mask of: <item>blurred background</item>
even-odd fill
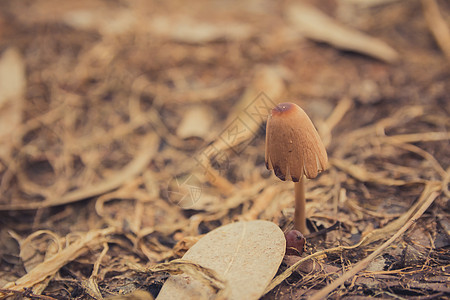
[[[449,235],[450,99],[450,1],[341,0],[297,1],[197,1],[188,4],[180,1],[111,1],[1,0],[0,9],[0,287],[19,279],[69,242],[95,231],[98,243],[89,240],[91,256],[84,252],[66,261],[36,293],[59,298],[100,297],[144,288],[155,297],[166,277],[156,275],[145,280],[125,267],[124,259],[145,265],[180,257],[200,235],[220,226],[238,220],[264,219],[277,223],[284,231],[292,227],[293,185],[278,180],[264,165],[265,119],[271,108],[281,102],[293,102],[305,108],[326,145],[330,161],[329,170],[307,183],[307,214],[312,232],[340,222],[340,229],[308,244],[309,252],[341,244],[350,245],[375,228],[380,228],[409,209],[413,203],[431,191],[440,192],[426,223],[409,233],[412,241],[402,241],[375,271],[427,266],[426,271],[447,275]],[[291,285],[283,284],[265,297],[281,299],[280,290],[300,296],[327,283],[323,280],[303,282],[304,277],[295,277]],[[104,242],[110,245],[100,265],[97,291],[92,292],[83,280],[88,279]],[[326,257],[324,263],[342,266],[364,254],[362,250],[345,257]],[[341,291],[341,295],[385,294],[374,287]],[[413,295],[441,295],[445,290],[418,286]],[[394,294],[407,295],[397,285]],[[410,252],[410,260],[401,259]]]

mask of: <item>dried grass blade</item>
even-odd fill
[[[408,184],[415,183],[410,181],[399,180],[388,178],[369,172],[365,169],[359,166],[350,163],[342,159],[334,158],[330,158],[330,164],[333,165],[356,179],[363,182],[370,182],[390,186],[400,186]],[[417,183],[424,183],[421,181]]]
[[[450,140],[450,133],[448,132],[424,132],[422,133],[417,133],[403,134],[383,137],[383,141],[386,142],[393,144],[400,143],[409,143],[420,142],[435,141],[439,141]]]

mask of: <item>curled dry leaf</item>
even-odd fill
[[[247,222],[238,222],[215,229],[206,235],[187,251],[182,259],[196,263],[203,267],[213,270],[226,281],[227,298],[232,299],[257,299],[262,296],[267,285],[276,273],[285,253],[285,238],[279,227],[271,222],[259,220]],[[201,282],[186,274],[170,276],[164,285],[157,299],[209,299],[214,296],[213,289]]]

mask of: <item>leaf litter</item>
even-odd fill
[[[352,1],[309,3],[266,3],[260,7],[249,2],[236,6],[214,2],[180,6],[176,1],[164,3],[142,2],[104,5],[101,1],[79,1],[75,6],[40,0],[31,6],[22,1],[4,1],[0,17],[1,71],[11,83],[0,91],[0,195],[0,276],[1,296],[41,299],[124,299],[128,297],[154,299],[170,274],[191,274],[219,293],[227,287],[220,276],[203,266],[179,259],[206,233],[235,221],[261,219],[275,222],[284,232],[292,228],[293,188],[277,180],[264,167],[264,117],[275,104],[289,100],[301,105],[310,115],[326,145],[331,169],[307,185],[307,212],[310,228],[318,232],[306,237],[306,251],[298,258],[285,259],[263,299],[328,296],[332,299],[358,296],[439,298],[448,295],[450,169],[449,144],[448,27],[449,5],[443,1],[375,1],[371,5]],[[194,118],[204,118],[202,128],[197,127]],[[314,27],[308,20],[314,16]]]

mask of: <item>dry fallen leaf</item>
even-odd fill
[[[258,220],[254,221],[233,223],[216,229],[207,234],[186,252],[182,259],[196,263],[203,267],[211,269],[226,281],[228,293],[226,296],[230,299],[257,299],[262,296],[266,287],[276,273],[285,253],[285,239],[283,233],[277,225],[267,221]],[[209,299],[214,297],[213,290],[201,282],[186,274],[171,276],[163,286],[157,299]]]
[[[376,38],[367,35],[355,29],[343,25],[334,20],[314,7],[306,4],[295,3],[287,8],[286,12],[289,20],[294,27],[305,36],[313,40],[328,43],[340,49],[348,50],[362,53],[387,62],[395,62],[398,58],[398,53],[386,43]]]

